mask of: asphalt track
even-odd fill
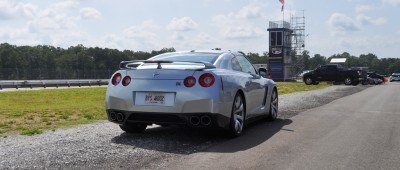
[[[213,146],[204,151],[181,157],[180,159],[170,162],[160,169],[280,169],[375,169],[399,169],[400,165],[400,83],[389,83],[391,84],[372,87],[355,94],[336,100],[326,105],[305,111],[289,119],[278,119],[275,123],[262,125],[270,127],[251,128],[241,137],[223,142]]]

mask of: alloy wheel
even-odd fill
[[[270,108],[270,113],[268,117],[269,121],[272,121],[276,119],[278,114],[278,95],[276,91],[277,90],[273,90],[271,97]]]
[[[242,132],[244,124],[244,116],[245,114],[244,109],[244,105],[242,99],[243,98],[239,95],[236,95],[233,109],[233,113],[234,129],[237,134],[240,134]]]

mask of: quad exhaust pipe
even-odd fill
[[[193,126],[200,126],[198,125],[205,126],[209,126],[211,124],[211,120],[210,116],[204,115],[202,116],[191,116],[189,120],[190,124]]]
[[[122,122],[124,119],[124,114],[120,113],[117,113],[116,118],[118,122]]]
[[[209,126],[211,123],[211,118],[208,116],[205,115],[201,117],[201,124],[205,126]]]
[[[197,116],[192,116],[191,118],[190,116],[190,121],[191,125],[198,126],[200,123],[200,118]]]
[[[123,113],[117,112],[119,113],[112,112],[111,111],[110,116],[111,121],[123,122],[125,118],[125,115]]]
[[[111,112],[110,114],[110,118],[112,121],[116,121],[116,113],[115,112]]]

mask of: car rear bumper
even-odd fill
[[[108,109],[107,112],[108,120],[114,123],[122,125],[124,124],[135,123],[153,124],[168,125],[186,125],[192,127],[220,127],[225,128],[229,126],[230,118],[226,116],[221,114],[211,113],[165,113],[143,112],[138,112],[118,110]]]

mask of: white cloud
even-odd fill
[[[126,45],[121,45],[121,47],[127,47],[127,45],[131,44],[131,47],[135,47],[143,49],[155,49],[159,48],[159,37],[157,33],[160,29],[160,26],[156,25],[153,20],[147,20],[149,21],[145,21],[139,25],[132,26],[124,30],[123,30],[122,34],[124,39],[127,41],[121,40],[128,43],[124,44]]]
[[[228,27],[225,29],[224,30],[222,34],[225,38],[232,39],[247,39],[256,38],[261,36],[264,34],[263,30],[262,30],[258,28],[254,28],[250,26],[231,26],[233,27]]]
[[[61,8],[48,8],[37,14],[39,15],[29,22],[28,23],[30,30],[34,32],[40,32],[48,30],[52,30],[56,31],[60,29],[78,29],[78,27],[76,23],[78,22],[78,17],[70,16],[69,12],[65,11]]]
[[[195,42],[199,44],[209,44],[213,42],[214,41],[216,40],[211,36],[208,34],[204,32],[202,32],[200,33],[196,36]]]
[[[0,19],[4,19],[23,18],[33,18],[35,15],[37,11],[38,7],[32,4],[28,3],[15,3],[14,0],[1,0],[0,3]]]
[[[171,37],[173,41],[177,42],[175,41],[181,41],[185,40],[185,36],[180,32],[174,32]]]
[[[251,18],[260,18],[262,16],[261,7],[259,5],[255,4],[250,4],[246,6],[245,6],[240,10],[236,16],[238,18],[250,19]]]
[[[181,18],[173,18],[169,24],[168,24],[167,28],[168,30],[177,31],[190,31],[196,29],[198,26],[198,24],[189,17],[185,17]]]
[[[370,12],[376,10],[376,7],[375,6],[367,5],[360,5],[356,7],[356,12],[359,13],[363,13]]]
[[[400,0],[383,0],[381,1],[385,4],[387,4],[395,6],[400,6]]]
[[[356,31],[360,29],[356,22],[356,21],[344,14],[338,13],[333,13],[327,23],[333,34],[347,34],[345,33]]]
[[[28,34],[28,30],[23,28],[22,29],[18,29],[7,27],[5,28],[0,28],[0,39],[18,39],[23,37]]]
[[[385,24],[387,20],[386,19],[381,17],[382,18],[377,18],[375,19],[371,17],[367,16],[363,14],[359,14],[357,17],[357,22],[358,20],[361,24],[366,25],[381,25]]]
[[[261,8],[256,4],[250,4],[245,6],[240,9],[238,13],[231,12],[225,15],[217,15],[212,18],[212,20],[220,29],[220,33],[223,38],[232,40],[233,39],[245,39],[260,38],[264,36],[266,31],[256,26],[255,27],[255,22],[259,22],[258,20],[256,21],[250,20],[253,18],[259,18],[263,16],[261,12]]]
[[[80,17],[83,19],[89,19],[100,20],[102,17],[102,15],[97,9],[88,7],[89,8],[82,8],[80,11]]]

